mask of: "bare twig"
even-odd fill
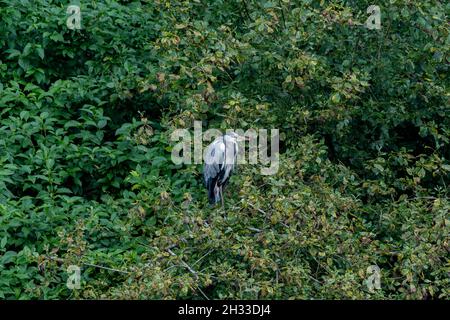
[[[248,227],[246,228],[252,231],[258,232],[262,232],[262,230],[257,228],[252,227]]]
[[[208,300],[210,300],[208,296],[203,292],[199,286],[197,286],[197,288],[202,295]]]
[[[267,213],[261,209],[256,207],[252,204],[249,202],[248,201],[248,205],[249,205],[254,209],[265,215],[267,215]]]
[[[196,271],[192,269],[189,265],[180,258],[179,258],[181,263],[182,263],[183,266],[187,269],[197,278],[198,278],[198,275]],[[170,249],[167,249],[168,252],[173,256],[179,257]]]
[[[210,250],[196,261],[193,263],[193,267],[194,266],[201,261],[201,260],[214,251],[214,249],[210,249]]]
[[[121,273],[126,274],[130,274],[130,272],[122,270],[115,269],[99,265],[86,263],[83,263],[83,265],[97,268],[107,270]]]
[[[117,272],[125,274],[130,274],[130,272],[122,270],[112,268],[99,265],[82,262],[81,263],[82,265],[87,266],[93,267],[106,270]],[[66,261],[63,259],[58,257],[52,256],[46,256],[46,258],[60,263],[64,263]]]

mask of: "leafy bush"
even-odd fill
[[[448,82],[449,31],[446,14],[450,5],[440,1],[413,2],[401,0],[381,4],[381,31],[364,28],[369,1],[304,1],[274,0],[108,1],[81,3],[82,30],[67,29],[66,0],[1,0],[0,5],[0,298],[9,299],[185,299],[228,298],[237,299],[449,299],[449,238],[450,130]],[[226,193],[226,210],[209,206],[201,180],[201,166],[172,164],[170,135],[175,128],[192,128],[194,120],[201,120],[207,128],[279,128],[281,133],[280,168],[274,176],[261,176],[258,166],[244,165],[237,170]],[[69,265],[81,266],[81,289],[70,290],[66,285]],[[381,268],[381,290],[368,291],[369,265]]]

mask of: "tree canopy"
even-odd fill
[[[381,29],[370,29],[365,26],[371,1],[214,0],[88,1],[70,3],[80,7],[81,29],[68,29],[67,0],[0,0],[0,299],[222,299],[449,299],[449,232],[450,138],[448,1],[380,1]],[[275,128],[280,130],[280,166],[276,175],[261,175],[258,165],[240,165],[226,192],[226,210],[209,206],[199,164],[173,164],[171,133],[178,128],[193,130],[193,121],[202,121],[204,128]],[[80,268],[81,287],[71,290],[67,285],[72,264]],[[370,266],[379,267],[381,288],[369,291]]]

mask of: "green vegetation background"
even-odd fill
[[[381,0],[381,31],[363,27],[371,1],[207,0],[173,1],[81,1],[82,30],[69,30],[66,26],[68,0],[0,0],[0,298],[11,299],[181,299],[185,298],[296,299],[449,299],[449,187],[450,183],[449,49],[448,1]],[[193,120],[202,120],[205,128],[279,128],[281,133],[281,163],[277,175],[262,177],[258,166],[241,166],[226,191],[226,213],[209,206],[201,180],[201,165],[174,165],[170,160],[170,133],[177,128],[192,128]],[[68,265],[81,266],[81,289],[71,291],[66,287]],[[371,264],[381,268],[381,289],[370,293],[366,285]]]

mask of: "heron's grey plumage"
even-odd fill
[[[208,196],[210,204],[215,204],[221,200],[223,188],[227,183],[235,167],[236,163],[238,150],[237,135],[236,133],[229,133],[215,139],[208,147],[205,154],[205,162],[203,170],[204,183],[208,191]]]

